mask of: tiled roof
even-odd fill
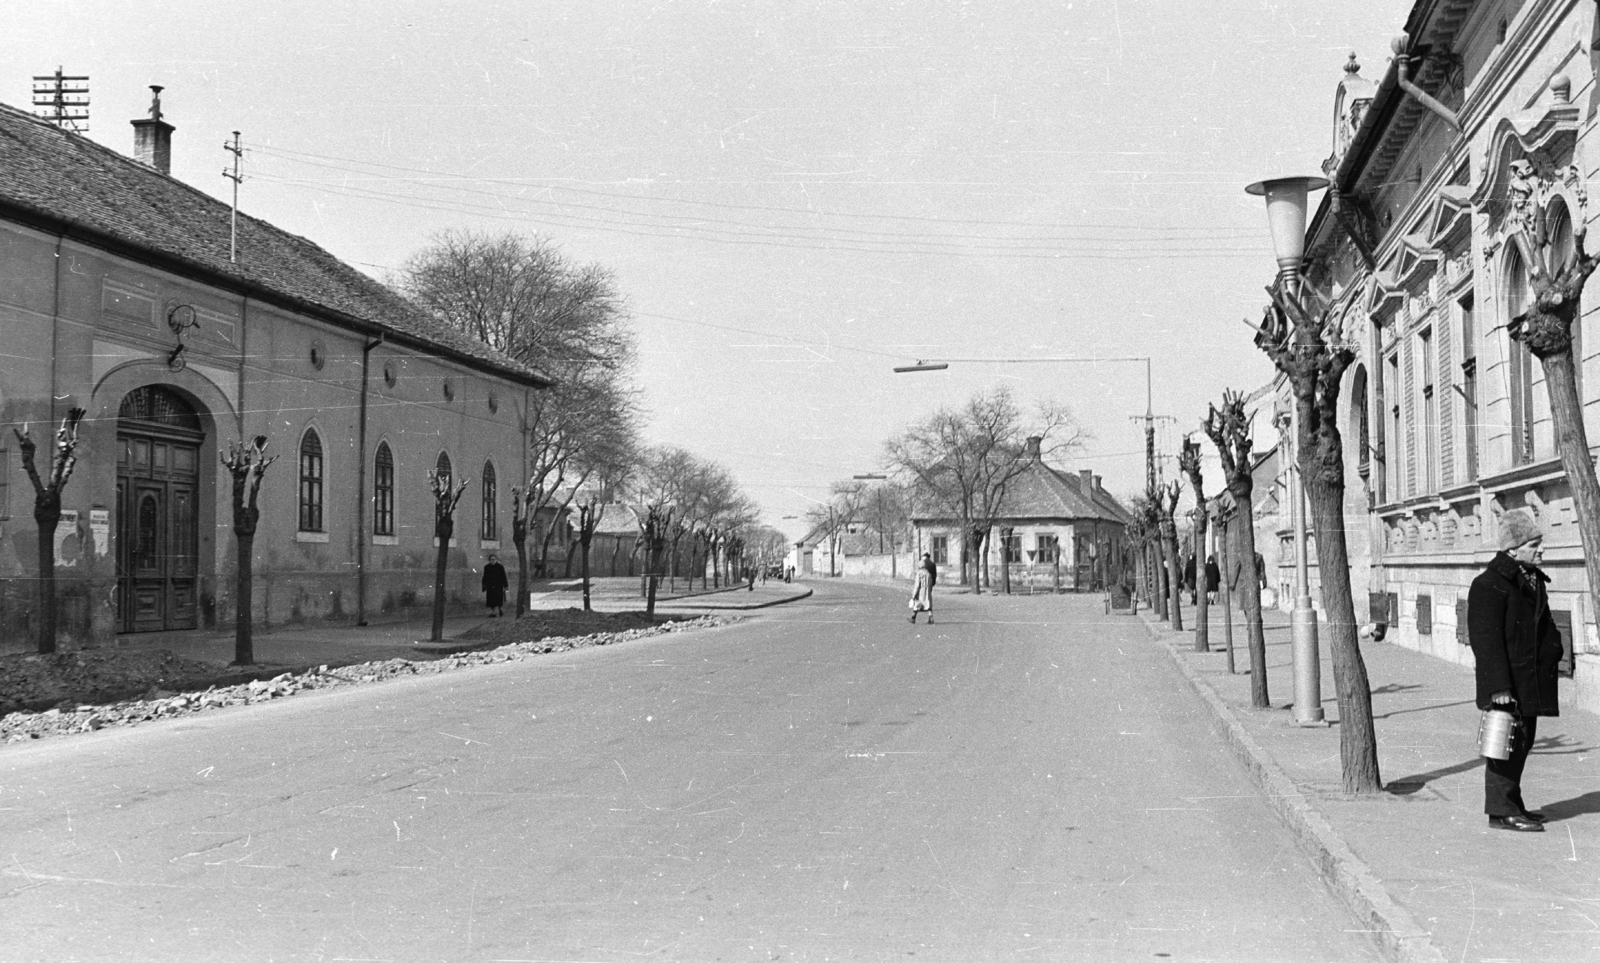
[[[315,312],[336,323],[348,318],[384,329],[386,333],[520,383],[543,386],[549,379],[542,373],[432,319],[423,310],[384,285],[338,260],[313,242],[241,213],[238,220],[238,263],[229,262],[230,206],[138,161],[9,106],[0,104],[0,209],[25,213],[90,242],[109,242],[153,254],[215,279],[215,283],[259,290]]]
[[[1057,469],[1037,460],[1009,484],[1000,517],[1010,519],[1034,518],[1049,519],[1097,519],[1126,525],[1131,519],[1129,513],[1108,491],[1090,486],[1088,491],[1081,476]]]

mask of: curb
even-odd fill
[[[719,611],[748,611],[771,607],[792,602],[800,601],[813,595],[814,590],[807,588],[800,594],[784,598],[740,606],[715,606],[709,607],[690,604],[681,604],[672,607],[701,609],[712,612]]]
[[[1445,957],[1431,941],[1431,932],[1419,925],[1410,913],[1392,899],[1379,879],[1342,839],[1324,817],[1309,804],[1294,783],[1244,727],[1233,710],[1218,694],[1210,684],[1191,669],[1170,637],[1141,614],[1141,619],[1153,638],[1167,651],[1177,669],[1222,724],[1228,743],[1266,795],[1269,804],[1311,860],[1319,874],[1372,934],[1386,957],[1399,963],[1444,963]]]

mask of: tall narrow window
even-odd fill
[[[1511,397],[1512,459],[1514,466],[1529,463],[1534,459],[1533,425],[1534,419],[1532,354],[1522,341],[1509,338],[1508,332]],[[1513,250],[1509,255],[1505,275],[1507,286],[1505,318],[1508,323],[1524,312],[1532,303],[1526,268],[1517,252]]]
[[[938,565],[948,564],[948,537],[944,535],[933,535],[930,540],[930,544],[932,561]]]
[[[299,530],[305,532],[324,532],[323,503],[323,488],[324,468],[323,449],[318,435],[315,430],[308,430],[303,437],[300,450]]]
[[[1392,501],[1402,497],[1402,425],[1400,379],[1400,365],[1398,353],[1391,353],[1387,361],[1385,395],[1390,407],[1390,429],[1386,454],[1387,498]]]
[[[391,449],[385,441],[378,446],[375,458],[373,504],[374,520],[373,535],[390,536],[395,535],[394,524],[394,463]]]
[[[1419,437],[1422,450],[1422,492],[1427,493],[1437,492],[1439,488],[1439,434],[1438,401],[1435,390],[1435,350],[1433,329],[1429,328],[1418,335],[1422,418]]]
[[[485,461],[482,471],[482,524],[481,539],[488,541],[498,540],[496,480],[495,471],[492,462]]]
[[[1005,562],[1009,564],[1017,564],[1022,562],[1022,536],[1011,529],[1003,529],[1002,542]]]
[[[441,487],[450,489],[453,476],[451,461],[447,453],[441,451],[436,461],[435,474],[440,480]]]
[[[1473,297],[1470,293],[1460,300],[1461,318],[1461,338],[1463,359],[1461,363],[1467,480],[1475,480],[1478,476],[1478,409],[1476,339]]]
[[[1357,458],[1358,470],[1365,477],[1370,470],[1371,440],[1370,435],[1368,406],[1370,402],[1368,381],[1366,367],[1358,366],[1353,377],[1352,386],[1352,414],[1355,425],[1355,439],[1357,446]]]

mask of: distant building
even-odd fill
[[[448,592],[452,601],[476,600],[480,565],[491,550],[507,556],[510,543],[509,487],[526,474],[524,428],[529,394],[550,384],[543,374],[436,323],[418,308],[309,241],[242,213],[238,219],[237,260],[230,260],[230,207],[169,176],[172,128],[155,101],[150,117],[137,120],[138,160],[9,107],[0,107],[0,328],[6,336],[0,367],[0,629],[8,639],[27,637],[36,616],[34,497],[10,429],[27,423],[47,460],[55,427],[71,406],[87,408],[77,469],[64,493],[64,518],[56,534],[60,638],[65,647],[108,643],[119,634],[227,625],[233,618],[235,556],[230,478],[218,461],[229,445],[263,434],[279,460],[266,472],[255,552],[254,621],[260,626],[309,619],[347,619],[432,605],[435,513],[427,473],[440,470],[469,483],[456,514]]]
[[[990,534],[987,556],[980,564],[987,586],[1000,587],[1008,577],[1013,591],[1098,591],[1132,577],[1132,561],[1125,532],[1132,516],[1101,484],[1100,477],[1087,470],[1071,473],[1048,465],[1041,458],[1039,437],[1028,441],[1028,467],[1011,482],[1004,499],[1002,513]],[[963,570],[962,543],[959,518],[913,512],[913,558],[927,552],[937,567],[942,583],[959,582]]]

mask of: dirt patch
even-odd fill
[[[493,621],[461,635],[460,641],[477,643],[471,651],[418,660],[398,659],[342,665],[294,666],[255,665],[247,667],[179,658],[171,652],[116,648],[41,655],[0,656],[0,743],[82,732],[215,708],[265,701],[311,689],[378,682],[404,675],[428,674],[472,666],[520,660],[545,653],[595,645],[607,645],[655,635],[727,624],[738,619],[717,617],[647,619],[642,613],[587,613],[572,608],[517,620]]]

